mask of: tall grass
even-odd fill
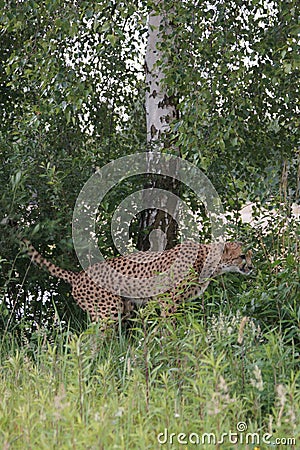
[[[106,338],[94,324],[78,335],[67,330],[48,337],[46,330],[41,330],[21,345],[8,333],[1,343],[0,402],[0,444],[2,449],[144,449],[165,448],[194,448],[198,438],[200,443],[204,433],[214,433],[216,442],[209,444],[207,440],[202,448],[272,448],[276,438],[295,439],[289,446],[283,445],[275,448],[298,448],[300,435],[299,353],[295,346],[287,345],[280,329],[263,332],[253,319],[242,317],[241,313],[227,315],[222,312],[204,320],[203,314],[185,307],[185,314],[178,314],[175,319],[161,319],[145,309],[132,325],[131,331],[124,336],[116,331]],[[237,433],[223,439],[225,443],[217,444],[223,433]],[[267,443],[262,443],[263,435],[272,435]],[[244,432],[236,430],[241,426],[248,427]],[[234,439],[239,439],[241,443],[234,445]],[[258,434],[261,442],[256,442]]]

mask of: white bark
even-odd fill
[[[164,145],[164,134],[170,130],[170,124],[177,115],[176,108],[162,84],[164,78],[164,74],[161,65],[163,58],[162,51],[158,48],[162,39],[161,34],[162,28],[165,36],[170,29],[164,15],[154,11],[149,15],[148,22],[148,38],[146,50],[145,64],[146,72],[146,96],[145,100],[147,131],[147,141],[151,146],[151,150],[161,150]],[[176,231],[177,227],[176,223],[165,211],[172,211],[174,214],[176,205],[168,205],[169,197],[161,195],[160,198],[162,209],[152,210],[147,209],[146,198],[145,201],[145,209],[141,215],[141,230],[152,229],[150,235],[145,237],[144,233],[140,233],[138,245],[140,249],[145,250],[150,249],[156,251],[163,251],[165,247],[169,248],[175,246]],[[176,181],[163,178],[160,180],[152,180],[152,187],[158,187],[163,190],[176,192]],[[150,159],[156,157],[148,153],[150,167]],[[162,2],[162,0],[157,0],[157,4]]]
[[[153,12],[149,15],[148,24],[148,37],[145,60],[146,72],[146,89],[147,87],[145,107],[146,105],[147,139],[149,143],[160,140],[163,134],[169,131],[170,127],[170,123],[176,116],[176,109],[174,105],[172,105],[166,91],[162,86],[162,81],[164,77],[162,69],[158,63],[162,60],[162,52],[156,47],[160,42],[160,28],[166,25],[163,16]]]

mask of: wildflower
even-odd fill
[[[245,316],[241,320],[238,333],[238,338],[237,340],[238,344],[242,344],[243,342],[243,338],[245,325],[249,322],[249,317]]]
[[[212,393],[211,401],[208,405],[208,414],[213,415],[215,415],[221,412],[225,409],[226,409],[228,405],[235,402],[235,399],[230,397],[229,393],[229,389],[225,379],[221,376],[219,378],[219,382],[217,386],[217,391]]]
[[[55,410],[53,414],[53,415],[56,420],[60,420],[62,418],[64,409],[70,406],[70,403],[63,402],[66,398],[66,393],[65,388],[63,384],[61,384],[59,388],[59,392],[58,393],[54,398],[54,406]]]
[[[277,394],[278,400],[278,406],[280,406],[280,410],[279,410],[277,422],[277,426],[281,426],[281,419],[283,414],[286,401],[286,389],[284,385],[280,384],[279,383],[276,387]]]
[[[259,391],[263,391],[263,383],[262,374],[260,368],[256,365],[255,365],[253,373],[254,377],[255,378],[250,380],[251,385],[258,389]]]
[[[114,416],[115,417],[121,417],[124,413],[125,410],[124,407],[119,407]]]

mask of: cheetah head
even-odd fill
[[[252,251],[250,250],[243,254],[242,247],[242,242],[227,242],[225,244],[223,253],[220,261],[217,268],[217,273],[220,274],[228,272],[235,272],[245,274],[250,274],[253,268],[252,261],[251,262]]]

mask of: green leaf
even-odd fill
[[[117,42],[117,38],[118,40],[117,36],[113,34],[109,34],[108,36],[107,34],[107,39],[108,39],[112,46],[113,47],[115,47]]]

